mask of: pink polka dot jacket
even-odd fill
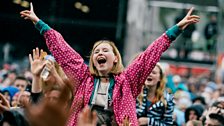
[[[136,112],[136,99],[141,90],[145,80],[156,64],[159,61],[162,54],[165,50],[167,50],[170,45],[172,38],[167,36],[167,33],[165,33],[156,40],[143,52],[121,73],[117,75],[113,75],[114,77],[115,83],[113,91],[113,98],[112,96],[113,104],[113,108],[115,117],[117,124],[121,125],[122,122],[125,116],[128,116],[132,125],[137,126],[138,124]],[[94,77],[90,73],[88,66],[84,62],[83,58],[72,48],[65,41],[60,33],[52,29],[49,29],[44,32],[44,37],[46,41],[46,44],[58,63],[60,64],[66,74],[70,79],[74,80],[74,86],[76,87],[76,91],[74,91],[74,99],[71,108],[71,114],[68,121],[68,126],[75,126],[77,122],[78,115],[85,106],[89,104],[90,98],[94,88]]]

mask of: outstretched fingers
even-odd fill
[[[33,58],[34,60],[37,59],[36,53],[35,49],[31,50],[33,51]]]
[[[31,1],[30,6],[30,11],[33,12],[34,10],[33,9],[33,5]]]
[[[0,97],[1,101],[0,106],[0,113],[2,113],[2,112],[10,109],[10,104],[9,103],[4,96],[0,93]]]
[[[0,99],[2,100],[2,104],[8,106],[6,107],[10,107],[10,104],[9,103],[4,96],[0,93]]]
[[[192,13],[194,9],[194,7],[191,7],[191,8],[188,12],[186,16],[190,16]]]
[[[21,16],[21,17],[28,16],[29,16],[31,12],[29,10],[25,10],[20,12]]]
[[[187,19],[192,19],[192,18],[196,19],[200,19],[200,17],[196,15],[190,15],[192,16],[188,16]]]
[[[192,18],[192,19],[186,21],[187,26],[189,24],[200,22],[199,21],[199,19]]]
[[[195,15],[191,15],[194,9],[194,7],[191,7],[191,8],[183,19],[179,22],[178,22],[177,26],[178,25],[180,29],[184,30],[188,25],[199,22],[200,18],[199,16]]]
[[[29,54],[29,61],[31,65],[33,61],[33,60],[32,56],[33,55]]]
[[[35,48],[37,49],[33,49],[33,57],[34,61],[35,59],[39,59],[40,57],[40,55],[39,48]]]
[[[38,58],[38,60],[40,56],[39,49],[39,48],[36,48],[36,55]]]

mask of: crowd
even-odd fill
[[[89,65],[85,64],[83,58],[73,49],[67,44],[60,33],[53,29],[37,17],[31,3],[31,9],[22,11],[20,14],[24,19],[31,20],[35,26],[45,38],[48,48],[52,55],[48,55],[43,49],[35,48],[29,56],[30,70],[19,73],[8,64],[5,64],[0,72],[0,88],[1,92],[0,97],[1,101],[0,108],[1,117],[0,122],[2,126],[61,126],[65,125],[72,126],[123,126],[136,125],[147,126],[224,126],[224,89],[222,84],[217,84],[213,82],[207,77],[194,77],[184,78],[167,72],[159,62],[161,55],[187,26],[199,22],[199,16],[192,14],[193,8],[190,9],[183,19],[179,21],[176,25],[169,29],[156,40],[144,51],[134,58],[128,66],[124,68],[120,54],[113,42],[109,40],[100,40],[95,43],[91,52]]]

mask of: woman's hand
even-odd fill
[[[25,19],[25,20],[29,19],[30,20],[35,24],[40,20],[36,15],[34,12],[32,2],[30,4],[30,10],[25,10],[20,12],[21,17]]]
[[[194,8],[193,7],[188,11],[187,15],[176,25],[182,30],[184,30],[188,25],[199,22],[200,17],[196,15],[191,15],[193,11]]]
[[[52,76],[52,77],[57,78],[55,77],[60,77],[56,69],[54,61],[48,60],[46,62],[45,68],[46,67]]]
[[[140,126],[143,125],[148,125],[148,118],[146,117],[142,117],[138,119],[138,122]]]
[[[89,107],[85,107],[81,113],[80,114],[78,120],[78,126],[96,126],[97,122],[97,115],[95,111],[93,112],[92,113]]]
[[[39,48],[35,48],[37,49],[33,49],[33,58],[31,54],[29,54],[29,59],[31,67],[31,71],[32,73],[35,77],[39,77],[42,70],[45,64],[45,62],[43,60],[44,55],[46,55],[46,51],[45,53],[42,49],[39,51]]]
[[[209,115],[212,114],[216,114],[220,112],[222,110],[220,108],[216,107],[210,107],[207,112],[206,114],[206,118],[209,118]]]

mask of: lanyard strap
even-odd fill
[[[97,93],[100,82],[100,78],[98,77],[94,77],[94,88],[91,95],[89,103],[90,107],[92,104],[92,102],[96,96],[95,96]],[[112,76],[110,76],[109,81],[109,87],[107,91],[108,93],[108,99],[107,99],[110,103],[112,100],[113,92],[115,81],[114,82],[114,77]]]

